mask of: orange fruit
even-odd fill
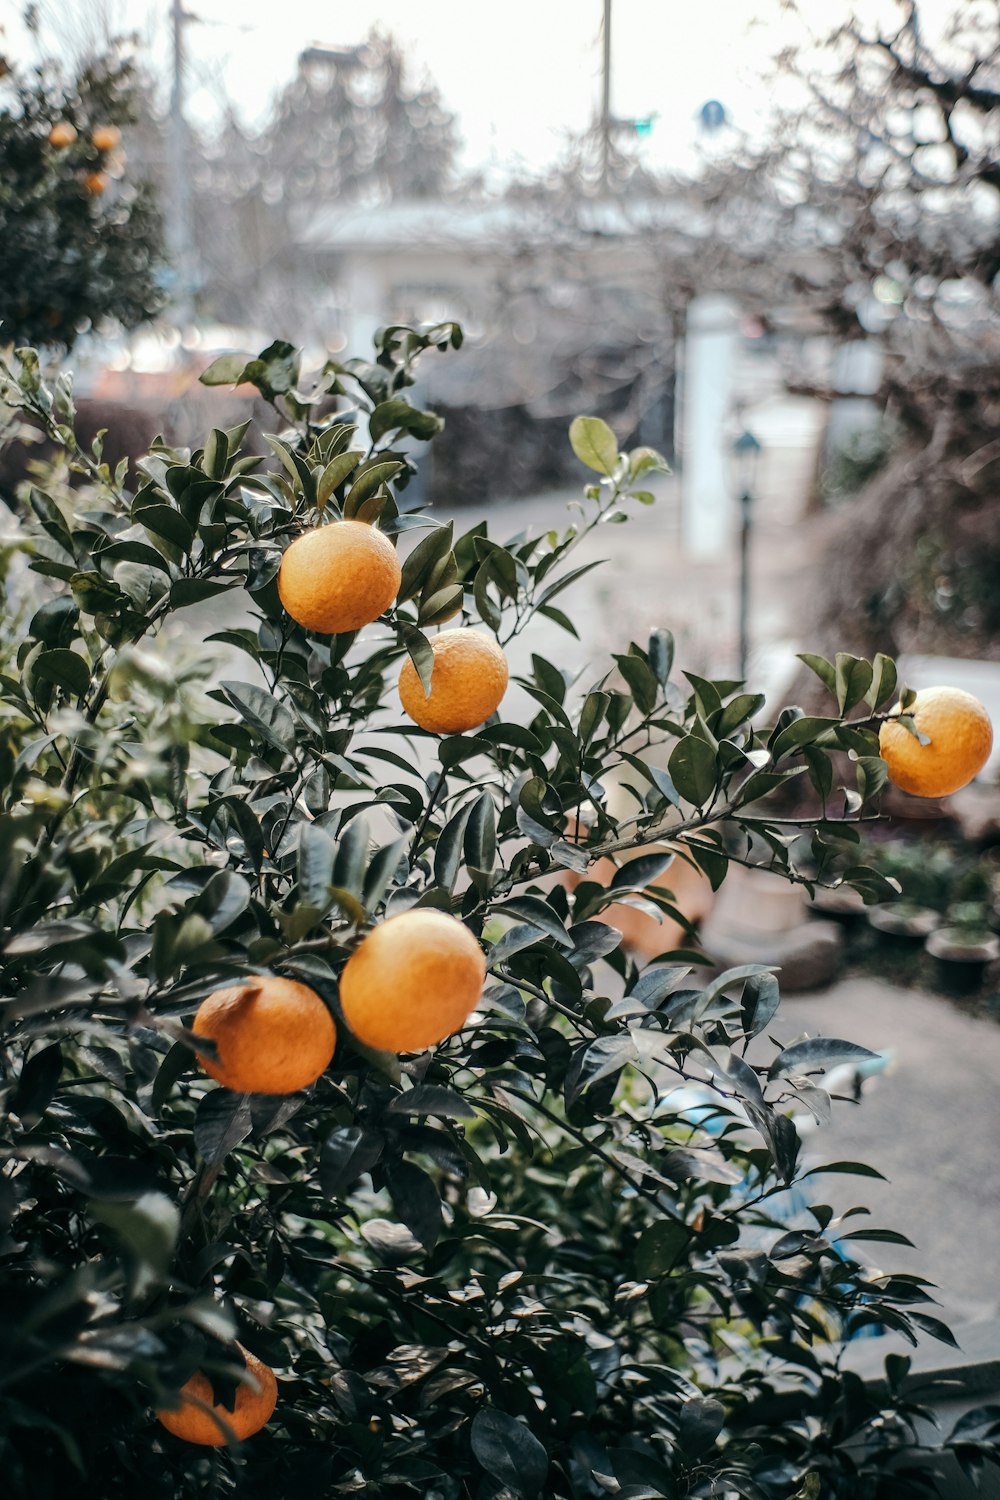
[[[91,142],[96,149],[103,152],[110,152],[116,150],[121,141],[121,132],[118,127],[111,125],[96,126],[91,135]]]
[[[85,173],[83,180],[86,191],[93,196],[100,196],[105,192],[108,182],[108,177],[106,173],[98,171]]]
[[[439,633],[430,643],[434,658],[430,692],[427,696],[411,659],[405,661],[399,679],[399,694],[404,711],[418,726],[439,734],[461,733],[481,725],[497,708],[505,693],[509,678],[508,665],[503,650],[493,638],[478,630],[463,627]]]
[[[953,687],[933,687],[918,691],[912,706],[904,712],[911,717],[918,732],[927,737],[929,743],[923,744],[903,726],[890,719],[881,724],[879,736],[880,754],[887,767],[889,780],[903,791],[919,796],[933,798],[945,796],[967,785],[983,767],[991,752],[993,735],[990,718],[981,702],[969,693]]]
[[[375,620],[393,602],[401,582],[401,567],[394,547],[382,532],[363,522],[347,520],[318,527],[295,539],[285,552],[278,575],[278,594],[287,613],[302,627],[325,635],[352,632]]]
[[[64,148],[73,144],[77,138],[77,131],[69,121],[59,121],[54,124],[50,130],[48,140],[53,147]]]
[[[459,1031],[479,1000],[486,973],[485,955],[474,935],[456,918],[434,908],[416,908],[381,922],[363,940],[347,962],[340,979],[340,1003],[344,1018],[358,1040],[371,1048],[395,1052],[420,1052]]]
[[[227,1434],[209,1412],[195,1403],[201,1402],[225,1422],[239,1440],[248,1438],[260,1430],[270,1419],[277,1403],[277,1383],[272,1369],[237,1343],[252,1381],[237,1386],[233,1410],[214,1402],[211,1381],[199,1370],[182,1386],[178,1394],[179,1404],[176,1409],[161,1409],[156,1412],[157,1418],[173,1435],[195,1444],[217,1446],[228,1442]]]
[[[234,1092],[284,1094],[295,1092],[314,1082],[328,1066],[335,1048],[336,1030],[328,1008],[314,991],[300,982],[271,976],[264,976],[211,993],[200,1005],[192,1028],[196,1035],[216,1042],[217,1058],[200,1054],[200,1062],[209,1075]]]

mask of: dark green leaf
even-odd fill
[[[714,1445],[725,1423],[725,1409],[719,1401],[709,1398],[694,1398],[684,1402],[680,1408],[678,1436],[681,1444],[687,1452],[699,1457]]]
[[[205,1094],[198,1104],[193,1133],[196,1147],[208,1166],[220,1165],[229,1153],[250,1134],[252,1127],[249,1095],[234,1093],[223,1088],[217,1088]]]
[[[69,649],[44,650],[33,663],[33,676],[53,682],[78,697],[84,696],[90,688],[92,679],[91,669],[81,655]]]
[[[384,1142],[381,1133],[362,1126],[338,1126],[324,1141],[319,1158],[319,1178],[324,1193],[330,1198],[344,1199],[361,1176],[372,1168],[380,1159]]]
[[[874,1058],[879,1055],[860,1045],[830,1038],[817,1037],[803,1040],[783,1050],[774,1061],[770,1070],[770,1077],[780,1077],[796,1072],[826,1070],[840,1064]]]
[[[544,1447],[525,1424],[495,1408],[486,1408],[477,1413],[472,1423],[471,1436],[472,1449],[477,1461],[488,1474],[523,1500],[530,1500],[539,1494],[548,1474],[548,1457]]]
[[[442,1224],[440,1199],[435,1184],[425,1171],[410,1162],[395,1160],[386,1165],[386,1178],[396,1214],[425,1249],[432,1250],[440,1234]]]
[[[635,1264],[638,1274],[644,1278],[653,1279],[668,1273],[674,1266],[687,1248],[691,1238],[690,1232],[684,1224],[672,1219],[661,1219],[647,1226],[640,1235],[635,1250]]]
[[[673,784],[682,797],[697,807],[704,807],[710,800],[716,788],[718,772],[716,755],[711,746],[699,737],[691,735],[679,740],[671,754],[668,763],[668,770]]]

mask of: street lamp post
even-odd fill
[[[750,564],[750,546],[753,521],[754,490],[757,462],[762,445],[752,432],[745,429],[733,444],[734,467],[737,480],[740,515],[739,648],[739,679],[746,680],[749,651]]]

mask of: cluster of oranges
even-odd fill
[[[416,1053],[459,1032],[477,1004],[487,970],[481,944],[459,919],[433,908],[415,908],[380,922],[364,937],[346,963],[339,980],[340,1011],[354,1039],[370,1049]],[[262,976],[212,993],[199,1007],[192,1030],[210,1046],[200,1059],[206,1071],[228,1089],[247,1093],[290,1094],[315,1082],[331,1063],[338,1034],[325,1001],[305,983],[274,976]],[[402,573],[393,544],[375,527],[359,521],[338,521],[307,532],[288,547],[279,570],[278,589],[283,608],[303,628],[325,634],[352,632],[377,619],[395,601]],[[979,700],[955,688],[924,689],[880,725],[880,752],[893,784],[925,798],[945,795],[968,783],[984,765],[992,746],[991,721]],[[416,724],[436,734],[462,733],[483,723],[500,703],[509,680],[506,658],[493,639],[473,629],[441,631],[432,643],[433,666],[429,693],[409,659],[398,680],[402,708]],[[157,1413],[167,1430],[193,1443],[211,1445],[248,1437],[265,1425],[275,1408],[277,1393],[274,1372],[237,1344],[247,1369],[231,1408],[215,1403],[210,1379],[200,1370],[180,1389],[177,1406]],[[898,719],[910,718],[915,733]]]
[[[124,164],[124,157],[119,151],[121,140],[121,132],[118,127],[111,125],[99,125],[92,130],[90,136],[91,145],[99,152],[111,158],[116,167]],[[64,150],[74,145],[78,138],[78,132],[71,122],[65,119],[55,122],[49,132],[48,139],[51,146],[59,150]],[[106,191],[111,172],[96,169],[83,172],[82,179],[84,188],[92,196],[100,196]]]
[[[278,576],[279,597],[286,612],[302,627],[325,635],[353,632],[377,619],[393,602],[401,584],[401,569],[396,550],[386,536],[374,526],[353,519],[314,528],[294,541],[285,551]],[[436,734],[458,734],[480,726],[496,710],[507,688],[509,672],[504,653],[494,639],[469,627],[440,632],[432,641],[433,665],[429,692],[425,693],[415,666],[407,660],[399,678],[399,692],[403,710],[415,724]]]
[[[364,938],[347,962],[340,979],[340,1008],[355,1039],[372,1048],[405,1052],[424,1050],[460,1030],[479,999],[486,972],[484,953],[473,934],[456,918],[434,909],[420,908],[384,920]],[[327,1005],[314,990],[300,982],[273,976],[264,976],[212,993],[200,1006],[193,1025],[194,1034],[212,1044],[212,1054],[201,1055],[204,1069],[225,1087],[238,1092],[287,1095],[313,1083],[332,1061],[337,1030]],[[265,1426],[277,1403],[277,1385],[271,1368],[238,1345],[248,1377],[238,1385],[232,1408],[214,1402],[210,1379],[200,1370],[179,1389],[176,1405],[157,1412],[158,1419],[174,1435],[198,1445],[221,1445],[232,1435],[242,1441]]]

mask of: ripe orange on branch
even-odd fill
[[[285,611],[302,627],[323,634],[337,634],[355,631],[375,620],[394,601],[401,582],[401,567],[394,547],[383,533],[367,523],[347,519],[318,527],[294,540],[284,554],[278,574],[278,593]]]
[[[419,726],[437,734],[463,733],[482,724],[499,706],[508,685],[509,669],[503,650],[493,638],[478,630],[463,627],[439,633],[430,643],[434,659],[429,694],[425,693],[417,671],[410,658],[404,663],[399,680],[399,694],[404,712]]]
[[[310,987],[293,980],[263,975],[247,982],[213,992],[200,1006],[193,1025],[193,1033],[216,1043],[217,1057],[199,1054],[203,1069],[227,1088],[236,1092],[283,1094],[295,1092],[314,1082],[328,1066],[334,1051],[337,1033],[330,1012],[319,996]]]
[[[103,125],[94,128],[91,135],[91,142],[96,149],[103,152],[110,152],[116,150],[121,141],[121,132],[118,127],[111,125]]]
[[[175,1436],[199,1445],[219,1446],[227,1442],[227,1434],[209,1412],[196,1403],[202,1402],[227,1425],[238,1439],[248,1438],[260,1430],[272,1416],[277,1400],[277,1385],[273,1370],[241,1345],[237,1345],[253,1383],[239,1383],[232,1410],[214,1401],[211,1381],[199,1370],[182,1386],[179,1395],[180,1405],[175,1409],[161,1409],[155,1414],[162,1425]]]
[[[437,1044],[460,1029],[479,1001],[486,972],[485,956],[475,936],[456,918],[434,908],[418,908],[384,920],[365,937],[345,966],[340,979],[340,1003],[344,1018],[357,1040],[370,1047],[391,1052],[417,1052]]]
[[[51,128],[48,136],[49,144],[58,149],[65,148],[73,144],[77,138],[77,132],[74,126],[68,121],[58,121]]]
[[[933,687],[917,691],[913,704],[903,712],[912,719],[917,732],[928,740],[925,745],[903,725],[890,718],[881,725],[879,736],[880,754],[887,767],[889,780],[903,791],[919,796],[933,798],[949,795],[967,785],[985,765],[992,748],[992,724],[984,705],[971,694],[953,687]]]

